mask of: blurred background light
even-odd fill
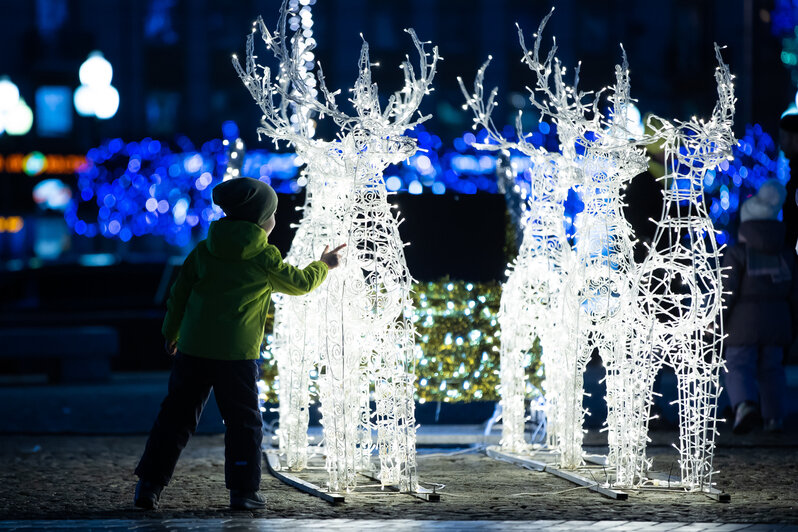
[[[116,113],[120,103],[118,91],[112,86],[107,86],[91,87],[94,101],[94,113],[97,118],[102,119],[108,119],[113,117]]]
[[[63,210],[67,207],[72,197],[72,193],[71,188],[62,181],[51,177],[40,182],[33,188],[33,198],[36,204],[44,209]]]
[[[33,113],[30,107],[28,106],[23,98],[19,98],[16,105],[4,114],[2,120],[6,133],[13,136],[20,136],[25,135],[31,130],[33,123]]]
[[[100,51],[94,51],[89,54],[87,59],[83,62],[79,69],[79,78],[82,85],[91,86],[107,86],[111,84],[113,73],[112,65],[106,60]]]
[[[65,86],[42,86],[37,89],[35,99],[36,119],[36,130],[38,135],[42,137],[53,137],[64,136],[70,133],[72,128],[71,90]]]
[[[23,160],[23,171],[29,176],[38,176],[46,170],[47,160],[45,156],[41,152],[35,151],[26,155]]]
[[[74,92],[73,102],[77,113],[82,116],[95,116],[99,119],[110,119],[116,114],[119,107],[120,99],[117,89],[111,85],[113,74],[113,69],[111,65],[99,51],[93,51],[79,69],[79,77],[81,84]]]
[[[81,84],[74,92],[73,102],[76,112],[81,116],[93,116],[94,112],[94,104],[92,98],[92,90],[87,86]]]
[[[18,88],[9,78],[8,76],[0,77],[0,113],[7,112],[16,106],[20,96]]]

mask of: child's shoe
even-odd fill
[[[736,407],[736,413],[733,428],[733,434],[745,434],[751,431],[756,426],[759,421],[759,415],[757,405],[749,401],[744,401]]]
[[[266,508],[266,500],[258,491],[230,490],[230,508],[238,510],[254,510]]]
[[[160,495],[164,486],[142,479],[137,482],[134,498],[134,504],[136,507],[149,510],[156,509],[158,506]]]

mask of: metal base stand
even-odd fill
[[[555,466],[557,453],[552,451],[544,450],[536,451],[529,455],[524,455],[503,451],[497,446],[489,446],[486,451],[488,456],[534,470],[549,473],[596,492],[606,497],[616,500],[625,500],[629,497],[627,493],[609,488],[608,485],[582,475],[583,471],[577,470],[564,470]]]
[[[683,485],[680,478],[664,473],[654,471],[650,471],[646,474],[648,482],[652,485],[644,485],[634,488],[634,490],[643,491],[655,489],[658,490],[670,490],[676,492],[690,492],[701,493],[718,502],[727,503],[731,500],[730,494],[711,486],[697,490]],[[602,466],[606,466],[606,457],[602,455],[586,455],[585,460],[589,463]]]
[[[499,446],[491,446],[487,448],[487,455],[493,458],[509,462],[536,471],[547,472],[615,500],[628,500],[628,495],[627,490],[612,489],[608,477],[606,482],[601,483],[594,479],[585,477],[584,472],[591,473],[589,469],[564,470],[557,467],[558,453],[547,449],[536,450],[528,454],[520,454],[503,451]],[[628,491],[665,490],[671,490],[675,492],[690,492],[701,493],[716,501],[724,503],[730,502],[731,498],[729,494],[714,487],[705,487],[699,490],[682,485],[681,479],[662,473],[650,471],[647,475],[647,481],[652,484],[632,488]],[[602,455],[593,455],[587,454],[585,458],[586,463],[599,466],[606,467],[606,457]]]
[[[264,455],[269,473],[282,482],[298,489],[313,496],[320,498],[335,505],[345,502],[345,496],[340,493],[334,493],[325,488],[318,486],[284,470],[280,462],[279,453],[277,450],[264,450]],[[419,486],[416,491],[402,492],[428,502],[440,502],[440,494],[434,491]],[[372,480],[380,481],[375,471],[359,472],[363,476]],[[384,487],[395,492],[401,492],[397,486],[388,485]],[[309,469],[324,469],[322,468],[306,468]]]
[[[267,450],[264,453],[269,473],[279,480],[304,492],[322,499],[335,505],[345,502],[345,498],[342,494],[328,492],[328,490],[306,481],[290,473],[283,471],[279,458],[279,454],[277,451]]]
[[[440,502],[440,494],[436,492],[419,486],[416,491],[410,491],[406,493],[420,499],[430,502]],[[380,480],[375,472],[371,471],[372,472],[361,472],[360,474],[371,480],[379,481]],[[398,493],[400,491],[398,487],[389,485],[385,487]]]

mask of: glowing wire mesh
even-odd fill
[[[325,244],[347,242],[348,256],[319,289],[303,297],[277,298],[274,351],[280,370],[280,445],[291,467],[299,470],[306,465],[310,373],[316,369],[330,490],[355,488],[357,471],[370,467],[372,429],[376,429],[381,482],[409,490],[416,489],[414,392],[414,329],[410,320],[412,283],[398,230],[399,220],[390,210],[382,171],[416,152],[415,141],[403,133],[428,117],[414,116],[424,95],[429,93],[439,57],[435,47],[430,54],[412,30],[408,30],[420,57],[418,74],[409,61],[403,62],[404,87],[391,96],[383,110],[376,84],[372,82],[368,46],[364,40],[360,55],[359,72],[350,100],[356,113],[351,116],[340,110],[326,84],[320,63],[315,78],[301,68],[313,43],[301,42],[296,32],[287,46],[286,6],[284,2],[277,31],[271,33],[260,18],[257,26],[266,44],[280,63],[280,71],[272,82],[270,69],[255,64],[254,33],[248,37],[246,69],[233,58],[237,72],[264,113],[263,124],[257,132],[291,143],[306,164],[307,196],[303,217],[287,260],[300,266],[317,257]],[[336,141],[311,139],[310,112],[290,113],[292,107],[332,118],[340,130]],[[377,410],[372,414],[369,405],[371,387]]]

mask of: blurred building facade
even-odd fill
[[[259,116],[230,66],[230,54],[242,51],[252,20],[261,13],[267,21],[275,22],[279,0],[243,0],[235,3],[216,0],[39,0],[24,1],[2,0],[0,23],[0,75],[9,75],[29,104],[36,101],[36,92],[43,87],[64,87],[71,93],[79,85],[78,68],[91,52],[99,49],[114,67],[113,82],[120,94],[119,112],[110,120],[78,117],[71,108],[71,127],[55,134],[37,127],[40,111],[34,108],[34,128],[26,137],[0,137],[0,153],[36,149],[44,152],[81,153],[108,137],[138,138],[186,134],[198,141],[218,136],[221,122],[234,118],[252,141]],[[739,125],[756,121],[772,132],[791,97],[789,77],[777,62],[780,46],[766,22],[769,5],[765,0],[678,0],[647,2],[561,0],[546,32],[548,37],[556,35],[562,59],[569,68],[581,61],[584,88],[600,88],[612,82],[612,67],[620,58],[619,43],[623,43],[629,55],[633,93],[640,101],[640,109],[668,116],[707,114],[714,102],[712,41],[729,45],[725,55],[738,79]],[[428,128],[449,140],[470,126],[470,117],[459,109],[462,99],[456,84],[456,75],[468,80],[490,53],[494,59],[488,73],[488,82],[500,86],[506,117],[524,105],[523,87],[531,82],[529,72],[519,63],[520,53],[514,24],[518,22],[530,36],[553,2],[526,0],[411,0],[407,1],[317,0],[312,6],[317,51],[331,87],[348,88],[355,77],[361,33],[370,42],[373,60],[384,65],[377,78],[386,89],[399,85],[400,72],[394,67],[412,48],[402,28],[413,27],[422,38],[436,43],[444,57],[433,94],[424,109],[435,116]]]

